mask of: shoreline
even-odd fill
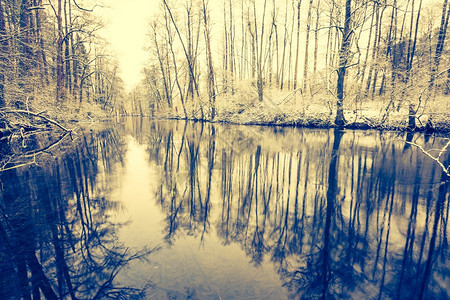
[[[187,118],[180,116],[157,116],[123,115],[122,117],[129,117],[148,118],[158,120],[171,120],[191,122],[205,122],[215,124],[225,124],[251,126],[282,127],[284,127],[318,129],[328,129],[337,128],[333,119],[310,119],[308,123],[303,120],[289,121],[280,121],[278,120],[262,122],[252,121],[246,122],[242,122],[230,120],[218,119],[212,120],[204,118]],[[446,136],[450,136],[450,123],[446,122],[438,122],[431,128],[424,126],[417,126],[413,129],[408,128],[406,121],[401,124],[371,124],[368,122],[359,121],[361,122],[349,122],[341,129],[358,130],[371,130],[386,131],[415,132],[429,134],[438,134]]]
[[[172,107],[162,106],[152,110],[134,111],[125,111],[123,115],[147,116],[159,119],[165,119],[184,120],[243,125],[274,126],[289,127],[320,128],[336,128],[335,120],[336,110],[334,103],[318,97],[299,99],[294,98],[290,101],[279,102],[273,99],[280,99],[279,95],[274,92],[262,101],[247,97],[230,97],[222,96],[216,99],[215,108],[215,118],[211,120],[211,110],[208,104],[203,105],[193,102],[186,103],[183,112],[177,104]],[[395,106],[382,99],[370,101],[349,102],[344,105],[344,116],[346,123],[343,129],[372,130],[380,130],[436,133],[450,135],[450,115],[447,111],[448,104],[447,97],[441,97],[415,108],[407,103],[396,103]]]

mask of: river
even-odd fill
[[[40,296],[49,299],[140,299],[254,299],[327,298],[379,299],[383,298],[446,299],[450,297],[450,273],[448,240],[449,186],[439,165],[423,154],[419,149],[404,142],[406,133],[391,132],[246,126],[127,118],[83,130],[64,151],[41,156],[35,164],[0,173],[0,299],[29,299]],[[444,138],[414,134],[407,138],[426,149],[437,149],[445,144]]]

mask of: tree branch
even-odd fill
[[[450,139],[448,140],[446,144],[443,148],[438,151],[440,151],[438,156],[434,157],[430,152],[426,150],[421,146],[413,142],[405,141],[400,139],[406,143],[415,147],[422,151],[423,153],[437,163],[442,169],[447,176],[447,179],[450,179],[450,165],[446,167],[443,163],[439,160],[443,153],[447,151],[450,145]]]
[[[47,117],[41,115],[42,111],[41,113],[35,113],[25,110],[4,110],[1,112],[6,113],[14,114],[14,113],[31,115],[35,117],[41,118],[47,121],[48,122],[53,124],[66,132],[74,132],[72,131],[74,130],[65,128],[64,126],[53,120]]]

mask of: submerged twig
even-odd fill
[[[5,168],[0,168],[0,172],[6,171],[19,168],[22,167],[32,165],[34,164],[37,165],[36,160],[35,162],[35,158],[34,160],[26,163],[18,164],[20,165],[15,165],[11,167]]]
[[[63,141],[62,140],[70,134],[70,132],[66,132],[61,138],[47,146],[43,148],[29,151],[22,154],[24,157],[28,157],[37,155],[38,154],[43,153],[53,148]]]
[[[70,135],[71,131],[67,131],[69,132],[64,133],[59,139],[47,146],[39,149],[31,150],[27,152],[16,155],[12,155],[8,157],[7,161],[1,166],[0,167],[0,172],[15,169],[26,166],[35,164],[36,165],[37,165],[36,158],[36,156],[47,152],[61,143],[66,137]],[[28,162],[21,163],[10,167],[5,167],[11,164],[18,163],[20,160],[20,158],[29,158],[32,157],[33,159],[32,161]]]

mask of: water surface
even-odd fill
[[[128,118],[100,129],[85,130],[65,152],[41,157],[37,164],[4,172],[0,175],[2,187],[0,194],[0,299],[13,299],[40,295],[46,298],[95,298],[208,299],[369,298],[404,298],[449,299],[448,239],[449,189],[439,166],[417,149],[402,142],[406,137],[427,149],[437,149],[446,142],[441,138],[373,131],[346,131],[237,126]]]

